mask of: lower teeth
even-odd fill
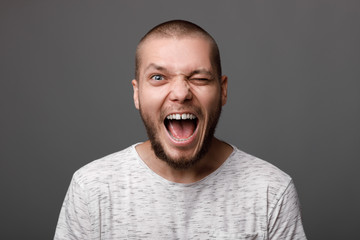
[[[179,139],[175,137],[169,132],[169,134],[173,139],[177,141],[182,142],[189,140],[194,134],[194,133],[190,136],[187,138],[183,139]]]

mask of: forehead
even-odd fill
[[[139,62],[140,62],[139,69],[140,71],[144,71],[149,65],[154,64],[159,66],[163,66],[168,69],[179,70],[179,71],[189,69],[198,68],[202,68],[210,70],[212,69],[211,62],[211,44],[208,40],[201,37],[152,37],[144,41],[139,48],[138,52]]]

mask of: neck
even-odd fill
[[[162,177],[170,181],[180,183],[192,183],[200,180],[207,176],[213,172],[221,166],[226,160],[233,150],[231,146],[226,143],[214,138],[211,143],[209,150],[202,159],[192,166],[186,169],[176,169],[170,166],[165,162],[161,159],[157,158],[151,147],[150,140],[136,146],[136,149],[141,158],[150,169]]]

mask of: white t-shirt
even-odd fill
[[[56,229],[55,240],[61,240],[84,239],[88,240],[99,239],[202,239],[270,239],[274,240],[289,239],[306,239],[302,225],[297,194],[291,178],[280,170],[269,163],[247,154],[234,147],[232,154],[217,170],[198,182],[185,184],[171,182],[154,173],[140,158],[134,145],[126,149],[90,163],[78,170],[74,175],[63,204]]]

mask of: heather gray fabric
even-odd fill
[[[288,239],[306,239],[302,225],[297,194],[293,183],[290,177],[271,164],[247,154],[233,146],[234,150],[224,164],[214,172],[200,181],[190,184],[183,184],[170,182],[156,174],[144,164],[137,153],[134,145],[126,149],[92,162],[78,170],[74,175],[62,207],[54,239],[58,240],[87,239],[167,239],[271,239],[275,240]]]

